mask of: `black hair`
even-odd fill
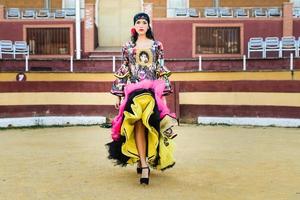
[[[137,20],[141,19],[145,19],[148,23],[149,25],[150,23],[150,19],[149,15],[143,12],[136,14],[133,19],[133,24],[135,24]]]

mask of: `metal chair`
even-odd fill
[[[19,8],[8,8],[6,14],[6,18],[9,19],[19,19],[21,17],[20,10]]]
[[[281,17],[282,15],[282,13],[280,9],[278,8],[269,8],[267,9],[268,17]]]
[[[66,17],[66,11],[64,10],[55,10],[54,16],[55,18],[59,18],[62,19]]]
[[[22,19],[34,19],[35,17],[35,10],[30,10],[32,9],[28,10],[24,10],[22,13]]]
[[[36,17],[37,18],[49,18],[50,17],[50,13],[48,9],[42,9],[38,11]]]
[[[2,58],[2,55],[6,54],[10,55],[14,55],[13,56],[15,59],[14,50],[13,42],[9,40],[1,40],[0,43],[0,58]]]
[[[188,10],[185,8],[175,8],[175,17],[187,17],[188,15]]]
[[[284,36],[286,37],[282,37],[280,44],[281,48],[281,56],[279,57],[283,57],[284,52],[287,51],[294,51],[294,54],[297,58],[299,55],[299,50],[298,52],[299,45],[298,47],[297,42],[294,36]]]
[[[253,16],[256,17],[267,17],[268,15],[267,16],[267,11],[262,8],[254,8],[252,11]]]
[[[220,8],[219,10],[219,14],[221,18],[232,18],[233,16],[233,10],[229,8]]]
[[[16,58],[16,55],[25,55],[29,56],[29,46],[28,46],[26,41],[15,41],[14,44],[14,58]]]
[[[281,53],[280,42],[278,37],[266,37],[265,40],[265,56],[263,57],[267,57],[267,52],[278,52],[278,57],[281,57]]]
[[[248,42],[248,58],[250,58],[250,53],[253,52],[262,52],[262,57],[265,57],[265,48],[263,38],[259,37],[254,37],[256,38],[250,38]]]
[[[196,8],[190,8],[189,7],[188,12],[189,17],[199,17],[199,12],[197,12]]]
[[[74,18],[76,14],[75,8],[66,8],[65,10],[66,18]]]
[[[218,18],[219,16],[219,12],[218,8],[205,8],[204,12],[204,16],[208,18]]]
[[[294,7],[293,10],[293,17],[295,18],[300,17],[300,7]]]
[[[249,18],[249,11],[243,8],[238,8],[234,10],[234,16],[238,18]]]

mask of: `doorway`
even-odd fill
[[[137,13],[141,11],[141,0],[130,0],[132,1],[124,0],[99,0],[98,13],[98,29],[99,47],[119,47],[123,45],[126,41],[130,40],[130,30],[133,25],[133,16]]]

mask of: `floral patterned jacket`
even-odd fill
[[[124,96],[124,87],[128,84],[132,83],[136,83],[146,79],[149,80],[155,80],[160,79],[165,81],[165,88],[164,95],[169,95],[172,91],[171,85],[168,77],[172,74],[164,65],[164,56],[163,47],[162,43],[158,41],[154,41],[154,42],[150,49],[140,49],[136,48],[134,43],[128,41],[122,48],[122,64],[115,74],[116,79],[112,86],[111,93],[118,96]]]

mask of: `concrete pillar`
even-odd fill
[[[5,18],[5,9],[4,5],[0,5],[0,21],[3,21]]]
[[[94,40],[95,36],[94,35],[95,11],[95,5],[90,3],[86,3],[88,4],[85,4],[85,8],[84,27],[84,51],[86,52],[90,52],[94,51],[95,43],[94,45]]]
[[[284,2],[283,5],[283,36],[292,36],[293,34],[293,3],[288,2]]]

